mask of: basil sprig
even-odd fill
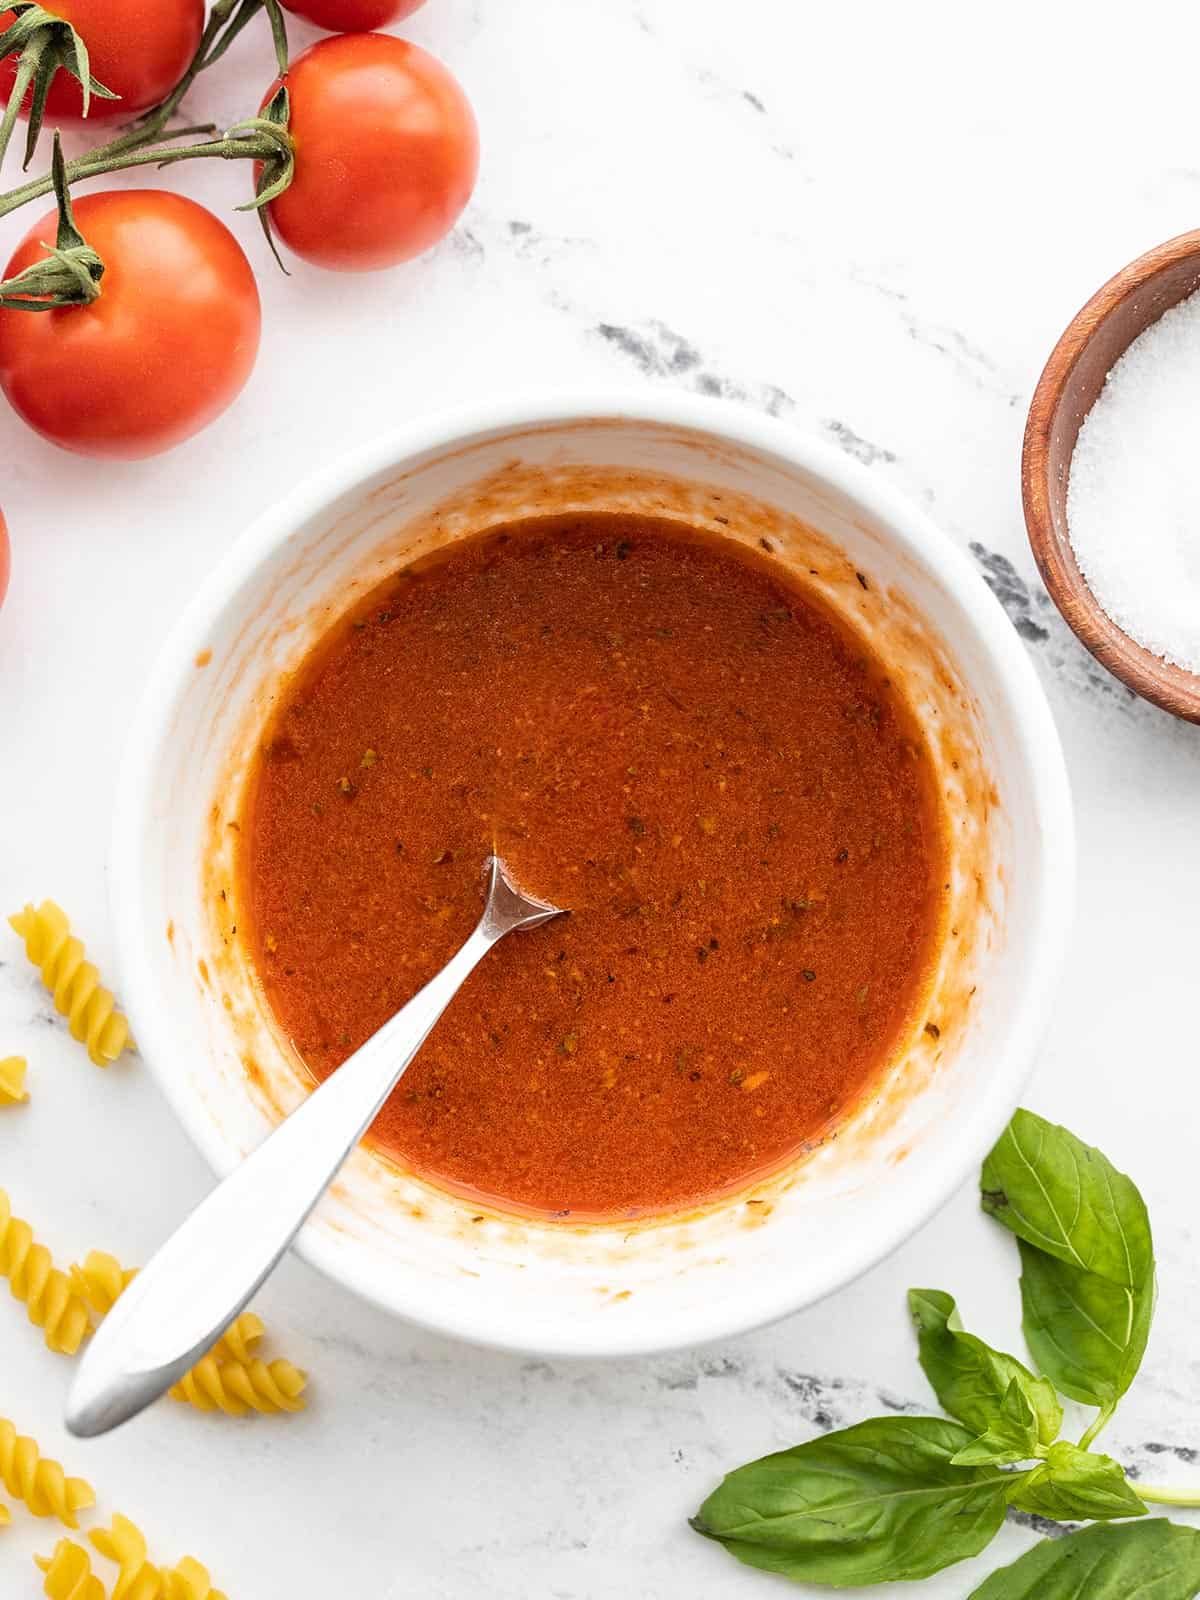
[[[953,1297],[941,1291],[915,1288],[908,1293],[909,1307],[917,1332],[920,1363],[942,1407],[980,1437],[967,1447],[973,1460],[986,1452],[987,1458],[998,1463],[1023,1461],[1036,1454],[1038,1445],[1049,1445],[1059,1436],[1064,1412],[1051,1382],[1034,1376],[1018,1359],[992,1349],[984,1341],[963,1331]]]
[[[983,1165],[982,1208],[1018,1237],[1024,1333],[1034,1369],[964,1329],[953,1297],[937,1289],[912,1289],[908,1296],[921,1365],[942,1408],[955,1420],[899,1415],[862,1422],[738,1468],[705,1500],[691,1525],[746,1564],[812,1584],[845,1587],[924,1577],[982,1551],[1011,1508],[1045,1518],[1096,1525],[1038,1546],[979,1586],[970,1600],[1118,1600],[1191,1600],[1200,1593],[1200,1533],[1159,1519],[1141,1522],[1148,1500],[1200,1505],[1200,1499],[1131,1485],[1119,1461],[1089,1448],[1138,1371],[1149,1333],[1155,1294],[1154,1244],[1144,1201],[1132,1181],[1067,1130],[1021,1109]],[[1099,1410],[1078,1444],[1060,1437],[1064,1417],[1059,1392]]]

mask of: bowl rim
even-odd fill
[[[1136,641],[1105,612],[1081,572],[1067,529],[1058,529],[1051,511],[1051,444],[1067,386],[1092,338],[1114,311],[1164,271],[1194,257],[1200,276],[1200,229],[1172,237],[1137,256],[1101,285],[1068,323],[1047,360],[1032,397],[1023,436],[1021,478],[1023,511],[1030,546],[1043,581],[1066,623],[1094,657],[1139,697],[1184,720],[1200,723],[1200,675],[1166,661]]]
[[[159,752],[169,741],[171,707],[217,617],[242,584],[300,525],[375,474],[431,451],[459,450],[494,435],[594,421],[683,429],[781,461],[846,495],[937,574],[991,662],[1008,701],[1013,734],[1026,774],[1042,847],[1040,878],[1022,887],[1032,904],[1028,981],[1007,1021],[1004,1039],[957,1140],[929,1147],[901,1206],[880,1207],[870,1226],[849,1235],[838,1262],[819,1274],[768,1273],[755,1295],[712,1295],[702,1311],[688,1310],[649,1333],[612,1324],[540,1329],[533,1314],[499,1327],[440,1305],[435,1285],[422,1297],[402,1290],[341,1256],[335,1237],[308,1223],[295,1241],[298,1254],[333,1282],[409,1323],[478,1345],[543,1357],[618,1357],[688,1348],[749,1331],[801,1310],[854,1281],[915,1233],[971,1175],[1005,1127],[1025,1084],[1050,1016],[1075,904],[1075,829],[1066,765],[1056,726],[1034,667],[1009,620],[968,557],[906,496],[829,443],[738,403],[676,391],[536,392],[478,402],[411,420],[352,450],[303,481],[254,520],[196,590],[160,649],[129,730],[118,781],[110,858],[110,894],[120,982],[147,1064],[175,1114],[215,1173],[224,1177],[238,1161],[178,1075],[170,1073],[172,1024],[152,978],[149,931],[141,915],[144,844]]]

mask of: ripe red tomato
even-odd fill
[[[357,32],[377,29],[409,16],[419,8],[424,0],[283,0],[286,9],[332,32]]]
[[[2,513],[0,513],[0,604],[2,604],[6,594],[9,580],[11,563],[10,554],[10,544],[6,522]]]
[[[164,190],[131,190],[86,195],[74,202],[75,223],[106,264],[99,297],[92,304],[38,312],[0,309],[0,387],[20,416],[51,442],[86,455],[132,459],[152,455],[178,444],[221,414],[239,393],[253,368],[260,335],[260,298],[247,258],[225,225],[194,201]],[[56,219],[52,213],[34,226],[13,255],[4,275],[11,276],[45,254],[42,243],[55,237]]]
[[[318,42],[292,64],[287,80],[296,165],[292,184],[267,207],[278,239],[303,259],[326,268],[355,271],[389,267],[429,249],[450,229],[471,195],[478,168],[478,133],[471,107],[456,80],[432,55],[415,45],[387,34],[345,34]]]
[[[114,101],[93,95],[87,121],[126,119],[163,99],[182,77],[197,49],[204,25],[205,0],[52,0],[48,8],[74,26],[88,48],[92,76],[120,98]],[[79,82],[62,69],[52,79],[46,106],[47,127],[62,119],[76,120],[83,116]],[[12,87],[16,58],[8,56],[0,66],[0,95],[6,102]],[[0,30],[15,19],[12,10],[0,15]]]

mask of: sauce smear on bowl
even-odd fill
[[[858,1104],[918,1023],[940,946],[947,849],[932,760],[913,713],[863,639],[783,570],[739,546],[660,520],[592,514],[514,524],[460,543],[390,578],[321,641],[285,686],[257,762],[242,824],[241,910],[256,967],[275,1016],[316,1078],[327,1076],[444,964],[478,920],[483,860],[495,848],[524,887],[572,913],[502,944],[469,979],[373,1126],[372,1141],[405,1168],[500,1209],[587,1219],[678,1210],[739,1189],[797,1156]]]

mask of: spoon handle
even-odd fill
[[[210,1348],[272,1270],[469,973],[508,927],[497,922],[490,904],[478,926],[450,962],[393,1017],[295,1109],[189,1216],[121,1295],[88,1346],[69,1395],[66,1418],[69,1431],[85,1437],[103,1433],[137,1414],[182,1377]]]

